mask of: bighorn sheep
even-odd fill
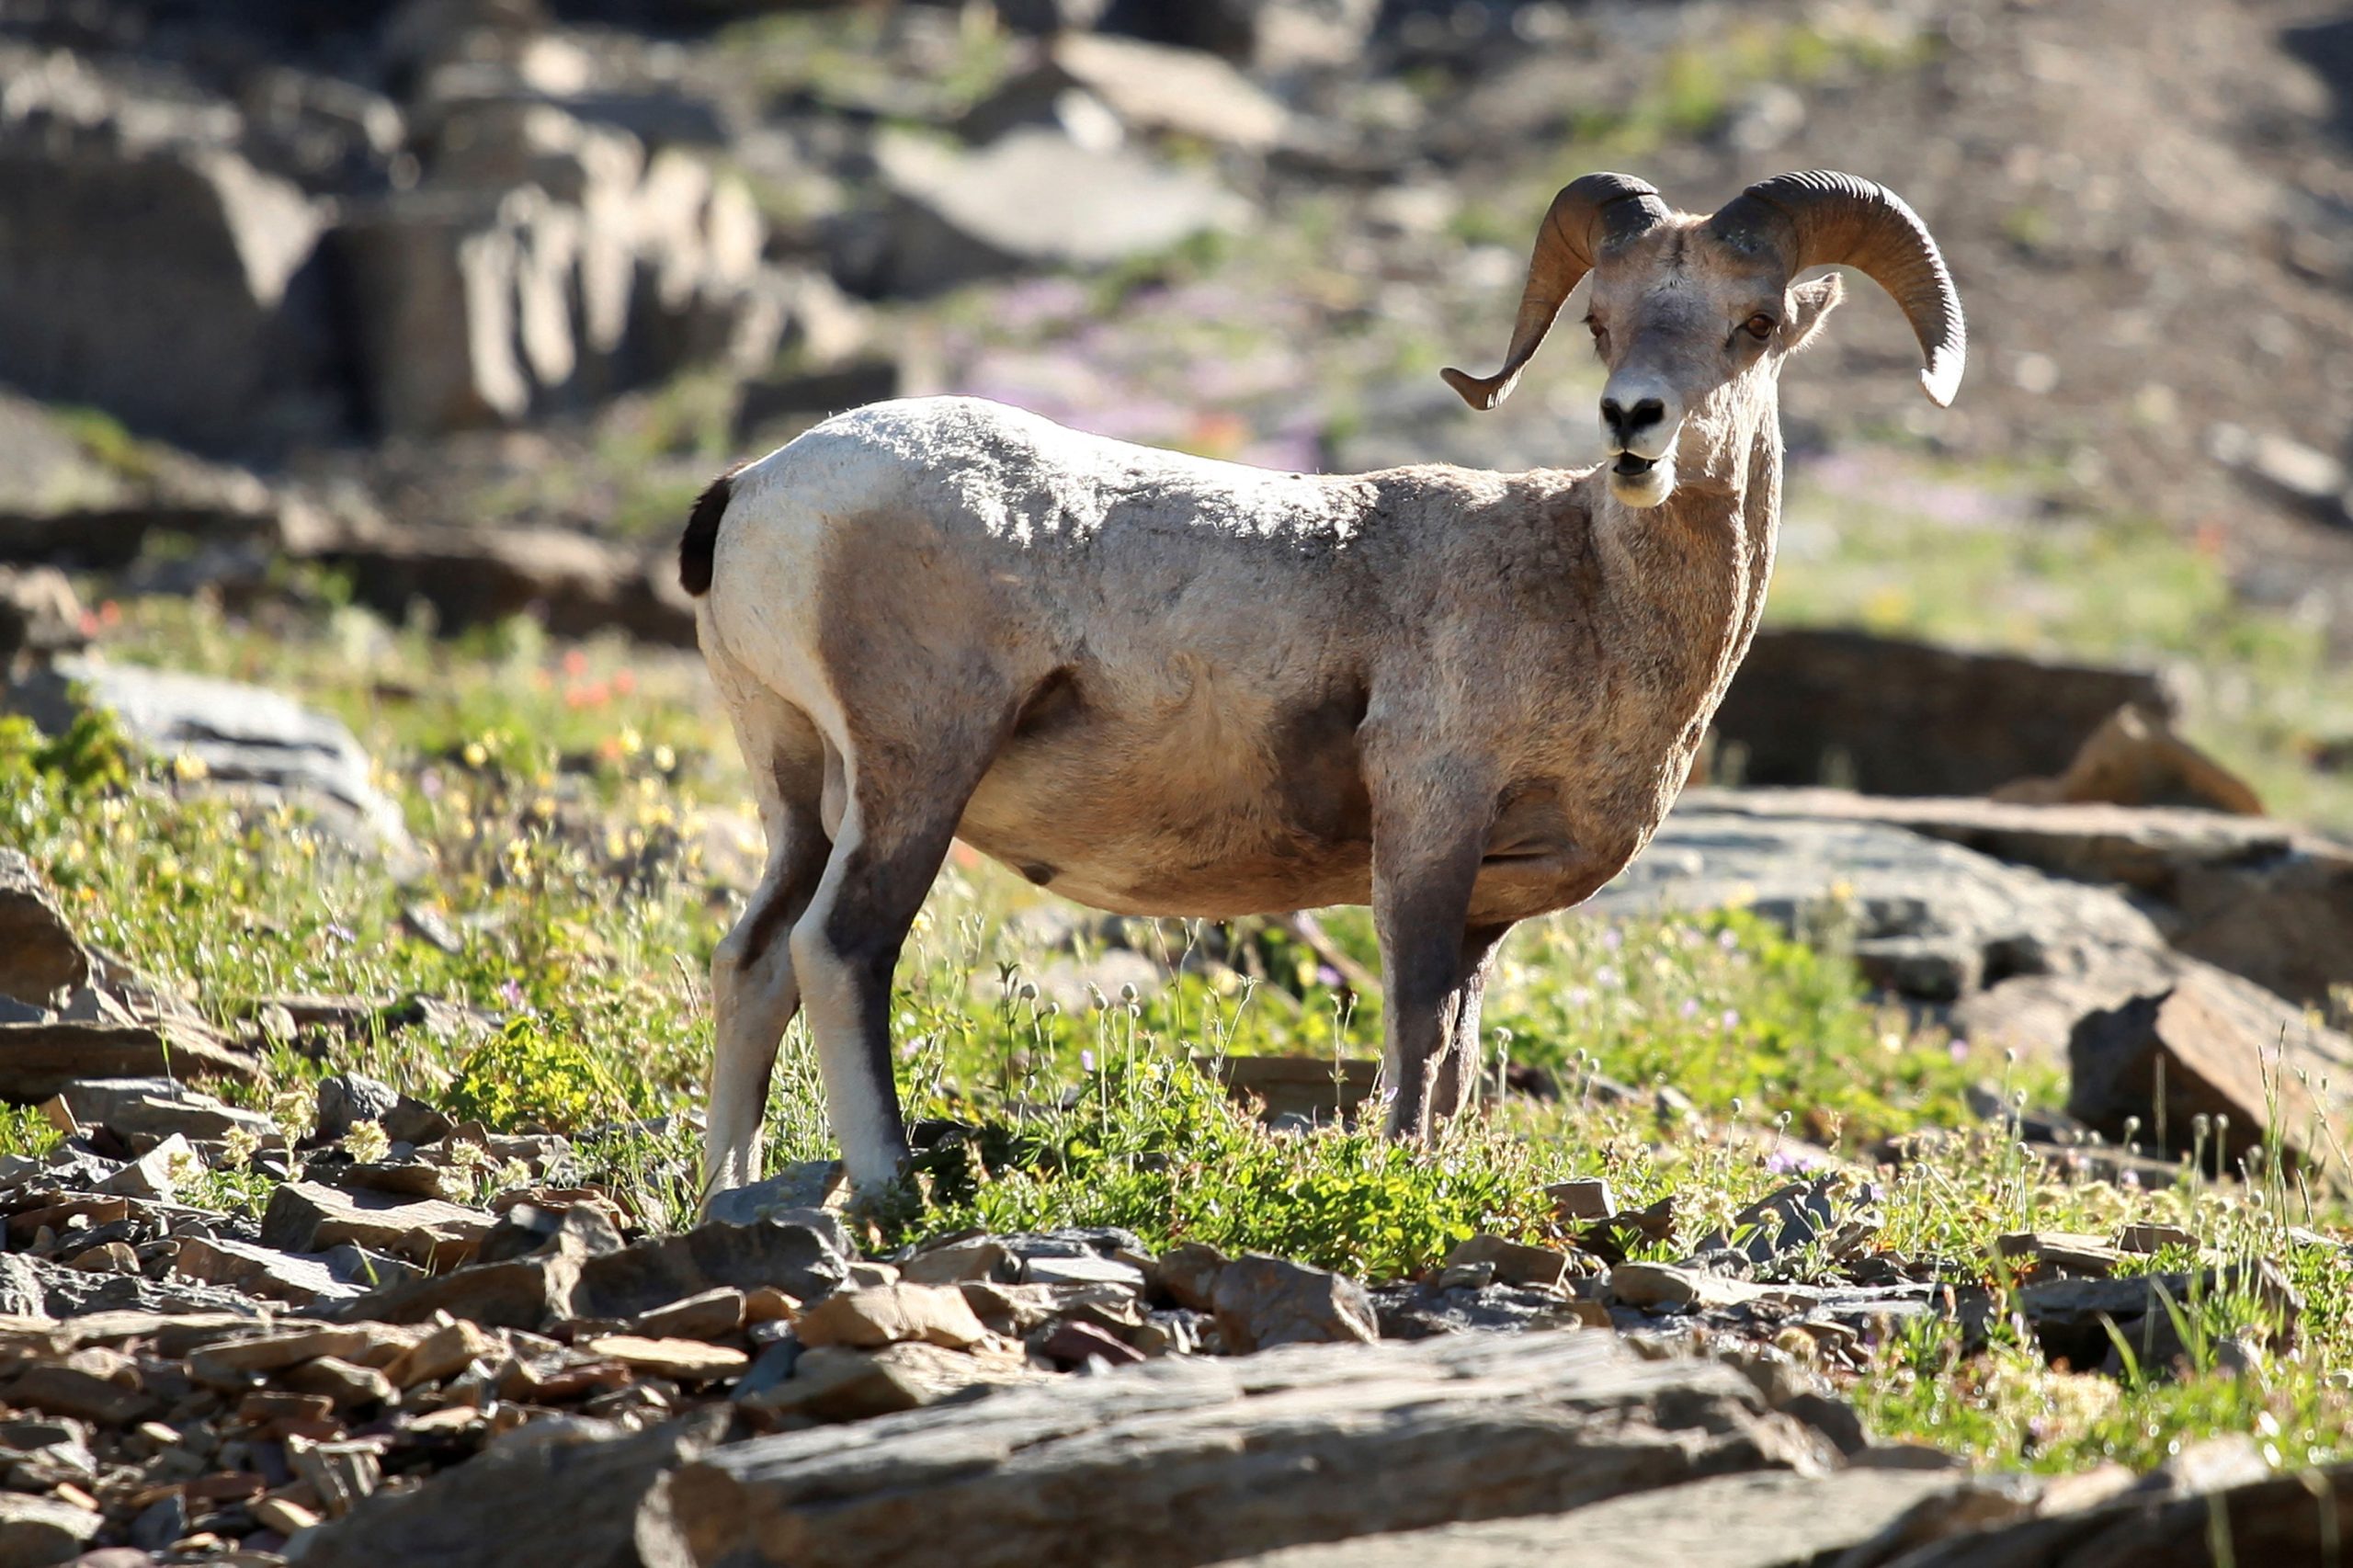
[[[1667,810],[1757,621],[1774,554],[1782,465],[1776,378],[1841,298],[1837,277],[1794,282],[1805,267],[1845,264],[1873,278],[1901,304],[1925,352],[1927,395],[1947,404],[1962,373],[1965,329],[1956,290],[1926,226],[1893,193],[1845,174],[1808,172],[1763,180],[1710,217],[1674,212],[1640,179],[1592,174],[1561,190],[1540,228],[1506,363],[1495,377],[1443,376],[1476,409],[1506,397],[1579,280],[1593,278],[1587,324],[1608,376],[1599,406],[1614,460],[1605,469],[1497,474],[1429,464],[1352,476],[1271,472],[1084,436],[1018,410],[961,397],[888,402],[838,416],[713,484],[695,507],[680,548],[683,584],[699,600],[699,638],[753,777],[769,846],[765,877],[716,952],[706,1189],[756,1180],[761,1113],[781,1032],[805,999],[834,1128],[854,1183],[890,1180],[906,1152],[889,1052],[890,983],[904,937],[954,837],[1065,896],[1113,912],[1217,918],[1369,901],[1382,951],[1388,1128],[1415,1137],[1459,1108],[1475,1077],[1481,993],[1489,955],[1514,922],[1578,903],[1629,863]]]

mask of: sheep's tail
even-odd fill
[[[712,581],[714,555],[720,528],[732,495],[733,481],[745,465],[740,464],[717,477],[701,494],[693,506],[679,545],[679,573],[681,585],[689,596],[699,597],[708,593]]]

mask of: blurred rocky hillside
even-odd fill
[[[2352,629],[2353,19],[2277,0],[2183,0],[2154,28],[2142,0],[1506,4],[1495,0],[1015,0],[829,6],[709,0],[0,0],[0,375],[23,396],[0,403],[0,559],[119,568],[160,530],[194,535],[201,560],[167,581],[246,582],[283,551],[348,562],[386,608],[420,595],[454,623],[571,594],[570,619],[676,638],[684,611],[638,563],[711,467],[842,407],[904,391],[972,390],[1116,434],[1281,466],[1342,468],[1439,457],[1494,465],[1581,461],[1593,454],[1586,356],[1563,343],[1506,411],[1471,416],[1432,372],[1498,355],[1529,233],[1552,187],[1592,166],[1639,171],[1683,206],[1711,208],[1767,172],[1828,165],[1884,180],[1912,199],[1945,243],[1972,312],[1972,379],[1949,415],[1921,403],[1895,312],[1865,297],[1789,384],[1789,429],[1802,460],[1878,442],[2036,479],[2071,505],[2160,517],[2225,554],[2245,597]],[[539,529],[490,550],[464,542],[494,525]]]

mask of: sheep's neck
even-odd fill
[[[1702,437],[1675,491],[1661,507],[1633,511],[1608,498],[1602,516],[1605,546],[1641,597],[1677,630],[1678,645],[1688,657],[1693,696],[1702,700],[1701,722],[1711,714],[1756,631],[1773,563],[1780,498],[1783,454],[1774,391],[1768,381]]]

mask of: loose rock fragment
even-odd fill
[[[1093,1359],[1115,1368],[1146,1360],[1144,1353],[1092,1324],[1066,1320],[1036,1343],[1036,1348],[1047,1357],[1068,1365],[1082,1365]]]
[[[581,1347],[592,1354],[608,1358],[639,1371],[688,1381],[709,1381],[742,1373],[749,1364],[749,1357],[743,1351],[690,1339],[657,1339],[633,1335],[608,1335],[589,1340]]]
[[[1756,1299],[1766,1293],[1759,1287],[1701,1270],[1653,1263],[1621,1263],[1611,1270],[1607,1283],[1610,1298],[1623,1305],[1639,1308],[1656,1307],[1708,1309],[1733,1306]]]
[[[1469,1239],[1454,1247],[1443,1261],[1448,1268],[1476,1264],[1489,1267],[1492,1278],[1505,1284],[1558,1290],[1565,1283],[1572,1262],[1569,1254],[1556,1249],[1516,1243],[1493,1235],[1480,1235]]]
[[[2115,1272],[2123,1254],[2100,1237],[2055,1232],[2037,1233],[2011,1233],[1995,1237],[1995,1249],[1998,1256],[2017,1263],[2022,1261],[2032,1267],[2038,1278],[2104,1278]]]
[[[291,1391],[323,1396],[337,1410],[348,1410],[381,1403],[392,1398],[395,1388],[381,1370],[326,1355],[293,1367],[279,1374],[278,1381]]]
[[[1242,1353],[1290,1344],[1344,1342],[1371,1343],[1379,1338],[1377,1318],[1370,1296],[1358,1282],[1328,1271],[1263,1255],[1246,1254],[1228,1264],[1219,1274],[1212,1301],[1219,1331],[1228,1349]]]
[[[1547,1196],[1553,1201],[1555,1215],[1565,1221],[1591,1221],[1603,1219],[1615,1212],[1615,1201],[1608,1181],[1600,1177],[1579,1177],[1553,1184],[1545,1188]]]
[[[959,1290],[944,1287],[900,1284],[869,1289],[845,1289],[802,1310],[796,1325],[797,1336],[810,1347],[832,1346],[870,1348],[910,1340],[961,1349],[984,1341],[988,1334]]]
[[[463,1260],[496,1222],[494,1217],[476,1210],[434,1199],[404,1199],[391,1195],[347,1191],[313,1182],[287,1182],[275,1188],[262,1219],[262,1244],[297,1253],[314,1252],[349,1241],[444,1267]]]
[[[639,1333],[651,1338],[712,1339],[735,1332],[745,1321],[746,1293],[730,1287],[721,1287],[688,1297],[641,1315],[634,1324]]]
[[[441,1324],[408,1348],[384,1369],[384,1375],[395,1387],[404,1389],[453,1376],[479,1358],[504,1353],[505,1342],[462,1319]]]
[[[66,1562],[95,1538],[105,1523],[103,1516],[90,1508],[48,1497],[30,1496],[13,1492],[0,1492],[0,1568],[40,1568]]]

